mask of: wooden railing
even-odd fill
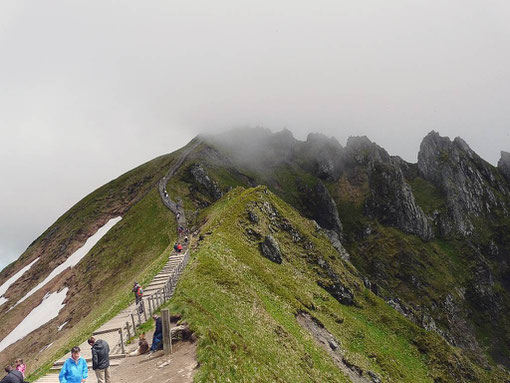
[[[165,285],[146,297],[143,297],[141,301],[130,314],[130,321],[126,321],[126,325],[122,328],[126,330],[127,340],[136,335],[136,330],[140,325],[148,320],[158,309],[161,306],[171,298],[174,292],[180,275],[188,263],[190,258],[188,249],[185,253],[183,258],[177,267],[172,272],[166,281]],[[139,309],[142,305],[143,310]]]

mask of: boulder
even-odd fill
[[[260,249],[263,256],[275,263],[280,264],[282,263],[282,254],[278,244],[274,238],[269,234],[260,245]]]

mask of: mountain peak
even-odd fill
[[[510,153],[505,151],[501,151],[501,157],[498,163],[498,168],[509,181],[510,181]]]

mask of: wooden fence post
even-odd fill
[[[126,326],[128,339],[132,338],[131,337],[130,330],[130,326],[128,321],[126,321]]]
[[[168,309],[163,309],[161,312],[162,323],[163,331],[163,345],[165,354],[167,355],[172,353],[172,347],[171,330],[170,317],[170,313]]]
[[[134,316],[135,315],[131,314],[131,318],[133,326],[133,331],[134,335],[133,336],[137,335],[136,334],[136,325],[135,321]]]
[[[139,327],[141,325],[141,321],[140,308],[142,306],[138,305],[136,309],[137,313],[138,323]]]
[[[122,352],[123,354],[127,353],[125,351],[125,347],[123,337],[122,329],[119,329],[120,340]]]

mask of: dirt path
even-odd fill
[[[144,355],[127,358],[120,368],[113,370],[112,379],[114,383],[140,383],[157,382],[162,383],[166,382],[177,383],[192,383],[194,374],[196,373],[198,367],[196,357],[197,343],[183,342],[179,342],[173,345],[173,353],[165,356],[163,351],[159,351],[151,355]],[[147,333],[147,340],[152,340],[152,333]]]
[[[175,164],[171,167],[167,173],[159,182],[158,187],[161,199],[167,208],[171,210],[174,214],[179,215],[178,221],[179,225],[184,226],[186,225],[186,221],[183,212],[182,206],[171,199],[167,192],[166,187],[168,182],[171,178],[177,171],[189,155],[201,142],[199,139],[195,144],[181,155]]]

